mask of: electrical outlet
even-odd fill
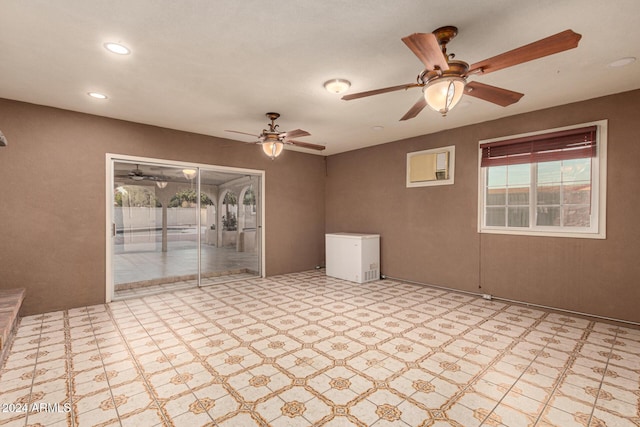
[[[488,294],[482,294],[482,298],[486,300],[492,300],[492,295]]]

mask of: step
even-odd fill
[[[21,308],[26,292],[26,288],[16,288],[14,289],[0,289],[0,367],[2,366],[4,359],[7,354],[18,325],[20,308]]]

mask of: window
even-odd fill
[[[606,164],[606,120],[579,126],[480,142],[479,195],[479,231],[485,233],[539,235],[568,237],[605,238]]]

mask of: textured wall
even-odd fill
[[[27,287],[24,314],[38,313],[105,302],[105,154],[110,153],[265,170],[266,195],[266,274],[271,275],[311,269],[323,261],[324,255],[324,195],[325,157],[288,151],[275,161],[267,159],[258,146],[226,140],[18,102],[0,99],[0,127],[9,141],[9,146],[0,148],[0,288]]]
[[[326,232],[373,232],[381,234],[381,270],[385,275],[528,302],[631,321],[640,322],[640,285],[640,222],[637,215],[640,203],[640,90],[615,95],[478,124],[336,155],[328,157],[326,195]],[[477,234],[478,140],[486,139],[582,123],[608,118],[607,240],[602,240]],[[455,185],[405,189],[405,153],[453,144],[456,148]]]

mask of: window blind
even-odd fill
[[[481,144],[482,155],[481,160],[481,167],[497,166],[554,161],[593,157],[597,155],[597,126],[589,126],[589,127],[573,129],[499,141]]]

